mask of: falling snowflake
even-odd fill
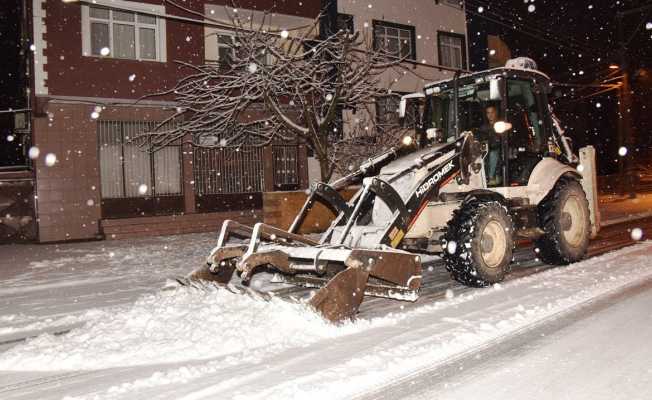
[[[289,34],[290,33],[286,30],[282,30],[280,34],[281,37],[285,39],[286,38],[288,38]]]
[[[100,115],[97,111],[93,111],[91,114],[91,118],[94,119],[98,119]]]
[[[333,97],[334,96],[330,93],[329,92],[326,96],[326,100],[329,101],[331,101]]]
[[[55,154],[53,153],[48,153],[45,157],[45,164],[46,166],[51,167],[57,162],[57,158]]]
[[[652,22],[647,22],[646,25],[646,29],[648,30],[652,30]]]
[[[492,56],[496,54],[496,50],[492,49],[489,51],[490,56],[491,55]]]
[[[483,13],[484,11],[484,7],[480,6],[477,11],[480,13]]]
[[[108,56],[110,53],[110,49],[108,47],[104,47],[100,50],[100,54],[103,56]]]
[[[28,154],[29,158],[33,160],[37,158],[38,158],[39,154],[40,154],[40,150],[38,147],[34,146],[33,146],[29,148]]]
[[[138,188],[139,193],[142,195],[146,194],[148,191],[148,186],[145,184],[140,184]]]
[[[447,244],[446,249],[449,254],[455,254],[457,247],[457,243],[454,241],[449,241]]]
[[[450,300],[451,299],[454,297],[454,293],[453,290],[449,289],[447,289],[445,293],[445,298]]]
[[[136,76],[136,74],[130,74],[128,78],[130,82],[133,82],[135,80]]]
[[[577,169],[577,171],[581,173],[582,172],[584,171],[584,166],[581,164],[579,164],[576,169]]]
[[[530,4],[527,9],[529,10],[527,11],[531,13],[533,12],[537,9],[536,8],[534,4]]]
[[[621,156],[625,156],[627,154],[628,150],[625,146],[621,146],[618,151],[618,154]]]
[[[36,50],[36,46],[33,44],[31,44],[29,48],[30,48],[31,51],[35,51]]]
[[[600,104],[599,102],[595,104],[596,109],[597,108],[601,108],[602,104],[601,106],[601,102]]]
[[[253,74],[254,73],[256,72],[258,67],[257,64],[252,62],[248,66],[248,71]]]
[[[6,139],[7,139],[8,142],[13,142],[15,138],[13,135],[8,135]]]
[[[88,207],[89,206],[90,207],[94,205],[94,200],[92,199],[88,199],[86,203]]]
[[[641,240],[643,236],[643,232],[641,228],[633,228],[631,232],[631,236],[632,240],[639,241]]]

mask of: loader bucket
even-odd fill
[[[223,286],[230,282],[235,272],[239,273],[241,282],[246,284],[259,267],[277,273],[279,281],[309,288],[319,288],[307,303],[330,322],[337,322],[354,317],[365,295],[410,300],[416,300],[421,278],[421,264],[419,258],[410,253],[392,249],[351,249],[339,247],[320,246],[312,240],[260,223],[251,228],[232,221],[225,221],[217,247],[211,252],[206,265],[191,273],[187,279],[213,282]],[[230,236],[243,232],[252,232],[248,244],[236,243],[226,243]]]

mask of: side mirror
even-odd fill
[[[502,100],[502,96],[500,92],[500,81],[495,78],[491,78],[489,84],[490,82],[490,100]]]
[[[406,108],[406,104],[407,102],[405,98],[403,96],[400,100],[399,104],[398,115],[400,120],[402,120],[405,118]]]

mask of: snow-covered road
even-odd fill
[[[338,328],[325,323],[300,304],[277,299],[271,302],[223,291],[200,291],[190,288],[160,291],[165,277],[186,272],[212,240],[208,235],[185,236],[187,242],[171,251],[172,239],[152,239],[134,246],[118,242],[76,246],[76,255],[65,249],[59,254],[43,254],[45,262],[34,261],[26,271],[15,273],[0,290],[0,342],[6,342],[0,357],[0,399],[56,399],[67,398],[112,399],[157,398],[266,399],[319,398],[340,399],[363,396],[388,384],[395,387],[464,355],[472,354],[558,319],[600,299],[652,280],[652,243],[645,242],[562,268],[549,269],[482,290],[468,290],[444,281],[446,295],[400,309],[393,301],[390,314],[378,316],[370,311],[356,322]],[[67,331],[71,332],[58,335],[44,334],[22,343],[11,340],[45,331]],[[75,273],[81,268],[89,269],[83,274]]]
[[[571,399],[578,400],[649,399],[652,380],[652,318],[650,307],[652,303],[652,279],[608,296],[603,296],[568,314],[506,339],[501,344],[487,348],[437,369],[411,377],[385,389],[383,393],[364,397],[378,400],[403,398],[407,400],[446,399],[475,399],[478,393],[491,393],[491,399]]]

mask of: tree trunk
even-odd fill
[[[330,161],[327,157],[322,158],[318,156],[319,166],[320,164],[320,169],[321,181],[325,183],[328,183],[332,176],[333,172],[333,167]]]

